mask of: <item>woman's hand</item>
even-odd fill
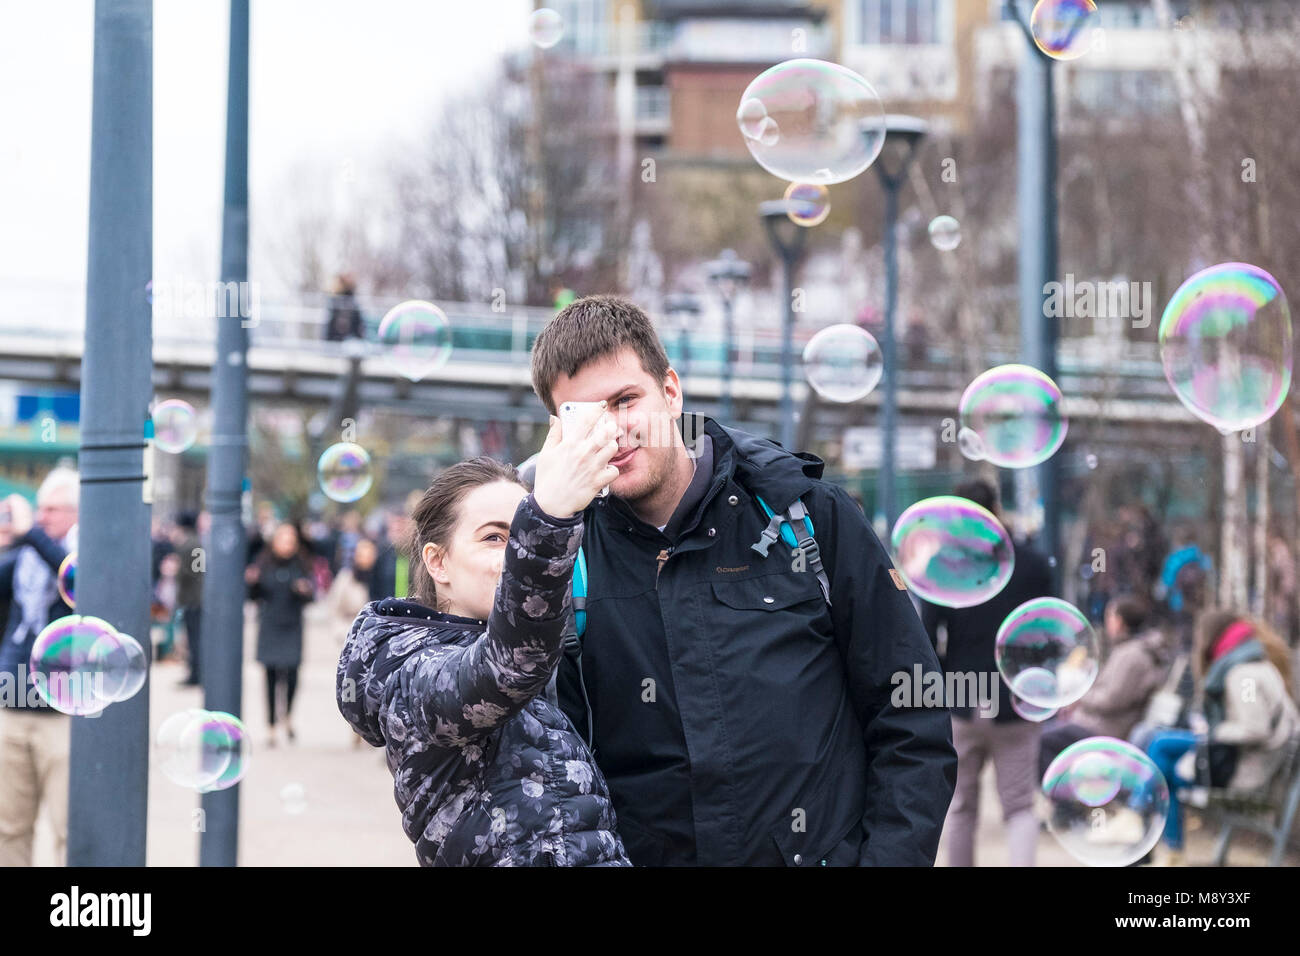
[[[534,499],[543,512],[555,518],[568,518],[584,510],[600,490],[618,477],[620,471],[608,463],[618,452],[617,434],[619,428],[612,416],[603,410],[598,417],[570,428],[569,434],[563,434],[561,421],[553,415],[550,420],[550,431],[537,460],[533,494]]]

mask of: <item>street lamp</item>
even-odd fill
[[[793,401],[791,392],[793,327],[794,323],[793,292],[794,270],[806,243],[807,229],[794,223],[788,214],[795,204],[783,199],[760,202],[759,211],[770,241],[783,263],[784,306],[781,362],[780,443],[789,450],[793,450],[795,435]]]
[[[700,314],[701,308],[697,297],[691,293],[671,293],[664,297],[664,309],[667,314],[677,319],[679,361],[677,368],[679,379],[684,380],[688,374],[689,362],[689,342],[688,335],[692,320]]]
[[[724,354],[722,375],[721,418],[729,422],[732,412],[732,381],[734,326],[734,300],[741,286],[748,283],[751,273],[751,264],[739,259],[733,249],[724,249],[718,259],[705,263],[706,273],[710,281],[720,294],[724,309]]]
[[[886,197],[885,229],[884,234],[885,294],[884,338],[882,349],[885,372],[881,428],[882,448],[877,501],[877,519],[883,518],[885,529],[891,529],[896,516],[895,487],[895,461],[897,402],[897,379],[895,317],[897,302],[897,233],[899,196],[908,170],[928,129],[928,123],[916,117],[892,114],[885,116],[885,142],[874,166]],[[862,131],[865,136],[879,135],[875,128]]]

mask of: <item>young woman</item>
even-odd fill
[[[613,417],[604,414],[563,435],[556,419],[538,459],[534,491],[530,495],[513,468],[484,457],[465,461],[441,472],[414,510],[411,558],[413,600],[391,598],[369,604],[354,622],[339,662],[336,690],[341,713],[368,743],[385,748],[404,828],[423,866],[630,865],[619,837],[606,783],[585,744],[559,708],[553,683],[565,633],[572,631],[571,576],[583,533],[582,510],[618,473],[609,463],[617,449]]]
[[[311,570],[303,556],[297,527],[289,522],[282,522],[274,530],[269,544],[246,570],[249,597],[259,603],[259,626],[256,659],[265,666],[268,713],[268,748],[276,745],[277,716],[282,716],[288,738],[292,741],[295,737],[291,721],[291,713],[302,655],[303,631],[303,607],[315,597]],[[282,710],[277,703],[281,686],[284,690],[284,704]]]
[[[1235,752],[1225,767],[1226,778],[1215,780],[1215,766],[1212,758],[1210,786],[1253,790],[1269,785],[1290,737],[1300,731],[1300,714],[1292,697],[1290,651],[1284,641],[1264,622],[1223,610],[1205,614],[1197,626],[1192,658],[1198,698],[1202,701],[1204,713],[1198,722],[1210,744],[1227,745]],[[1183,842],[1182,809],[1177,792],[1194,782],[1177,771],[1180,762],[1202,737],[1195,730],[1159,729],[1152,736],[1146,750],[1169,782],[1171,797],[1164,835],[1170,862],[1181,863]]]

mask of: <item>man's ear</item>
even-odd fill
[[[679,377],[674,369],[670,367],[667,372],[663,382],[664,395],[672,418],[677,419],[682,414],[684,398]]]
[[[449,577],[445,569],[446,550],[432,542],[426,542],[421,551],[421,556],[426,569],[437,586],[449,583]]]

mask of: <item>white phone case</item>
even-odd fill
[[[576,421],[581,410],[585,407],[600,405],[596,402],[567,402],[561,404],[559,411],[563,429],[569,428],[571,422]],[[598,494],[602,497],[608,496],[610,486],[605,486]]]

